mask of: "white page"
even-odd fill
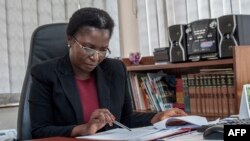
[[[173,117],[167,118],[161,121],[154,124],[154,128],[155,127],[158,129],[167,129],[165,128],[169,129],[184,128],[196,128],[202,125],[207,125],[208,123],[207,119],[205,117],[197,116],[189,115],[191,116],[187,116]],[[173,126],[166,126],[166,122],[167,123],[175,120],[179,120],[187,122],[188,124]]]
[[[7,139],[11,140],[16,139],[17,135],[17,133],[16,129],[9,129],[5,130],[0,130],[0,141],[9,140]]]
[[[103,132],[101,132],[96,134],[85,136],[81,136],[76,138],[82,139],[86,139],[101,140],[139,140],[141,137],[158,132],[160,131],[152,126],[148,126],[146,127],[136,128],[132,128],[131,127],[132,131],[129,131],[125,129],[119,128],[114,129]]]

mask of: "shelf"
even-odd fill
[[[216,66],[220,67],[224,67],[233,66],[233,62],[234,63],[232,58],[228,59],[224,59],[214,60],[203,61],[191,62],[177,63],[173,64],[173,63],[166,64],[162,64],[154,65],[156,64],[146,65],[135,65],[127,66],[127,70],[130,71],[143,71],[156,70],[165,69],[163,70],[170,69],[180,69],[197,68],[205,68],[211,66],[216,67]]]
[[[126,66],[127,70],[132,73],[145,73],[150,72],[154,73],[160,70],[167,74],[176,76],[176,78],[191,74],[190,76],[194,75],[199,74],[201,69],[208,69],[231,68],[233,71],[233,85],[227,88],[230,88],[230,94],[228,89],[226,94],[229,94],[235,98],[233,102],[234,109],[230,110],[230,115],[231,113],[235,114],[239,113],[243,84],[250,84],[250,72],[249,74],[250,66],[250,61],[249,63],[250,57],[249,55],[250,51],[250,45],[243,46],[233,47],[233,58],[227,59],[222,59],[202,61],[192,62],[173,63],[163,64],[155,64],[154,56],[143,57],[139,65],[134,65],[130,62],[128,58],[124,58],[123,61]],[[216,119],[214,118],[225,116],[225,115],[221,113],[223,111],[219,111],[212,113],[202,113],[202,111],[198,111],[197,109],[193,111],[197,115],[204,116],[212,120]],[[227,108],[232,108],[231,106]],[[218,94],[217,92],[214,93]],[[213,93],[213,88],[212,91]]]

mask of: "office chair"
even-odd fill
[[[46,60],[61,56],[63,56],[68,53],[67,43],[66,32],[67,23],[57,23],[55,24],[49,24],[38,27],[33,33],[31,40],[30,49],[27,68],[23,85],[21,93],[20,101],[19,106],[17,124],[17,140],[28,140],[32,138],[31,133],[30,117],[29,108],[29,103],[28,101],[30,93],[30,87],[32,83],[31,75],[30,74],[30,70],[33,65],[40,63]]]

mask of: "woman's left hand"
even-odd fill
[[[182,110],[177,108],[171,108],[171,109],[161,112],[157,113],[151,120],[152,125],[153,124],[162,120],[166,118],[172,117],[175,116],[185,116],[188,114],[186,113]]]

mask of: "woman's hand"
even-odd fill
[[[99,130],[104,127],[107,123],[111,126],[113,126],[113,121],[115,121],[115,117],[112,115],[108,109],[97,109],[91,114],[89,122],[86,124],[81,125],[74,127],[73,131],[72,129],[71,137],[73,137],[81,135],[85,135],[94,134]]]
[[[87,123],[89,131],[89,134],[93,134],[97,132],[100,129],[104,127],[107,123],[111,126],[113,126],[113,121],[115,121],[115,117],[112,115],[108,109],[98,109],[96,110],[91,114],[90,121]]]
[[[182,110],[177,108],[173,108],[162,112],[157,113],[151,120],[152,125],[153,124],[162,120],[166,118],[172,117],[175,116],[185,116],[188,114],[186,113]]]

